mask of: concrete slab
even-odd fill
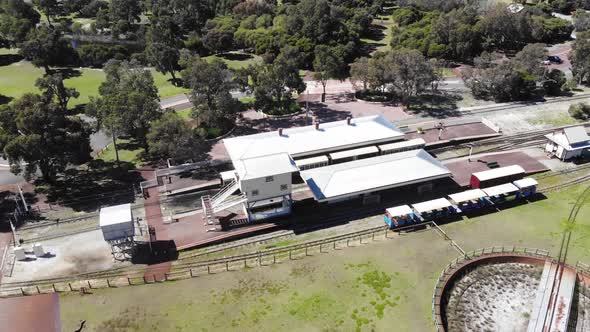
[[[27,332],[61,332],[61,326],[59,304],[59,296],[56,292],[52,294],[44,294],[40,295],[19,297],[0,299],[0,325],[2,331]]]
[[[439,129],[433,128],[424,129],[424,133],[412,132],[405,133],[407,139],[421,138],[425,140],[427,144],[430,144],[443,141],[445,142],[462,140],[470,138],[482,138],[495,136],[499,134],[491,128],[480,122],[473,122],[475,123],[457,124],[458,125],[445,126],[439,140]]]

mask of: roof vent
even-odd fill
[[[278,131],[279,136],[283,136],[283,128],[279,128]]]
[[[346,118],[347,124],[347,125],[351,125],[352,116],[351,118],[350,116]]]

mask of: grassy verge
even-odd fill
[[[430,311],[432,291],[438,273],[457,253],[433,231],[423,231],[324,254],[314,253],[312,257],[280,264],[171,283],[106,290],[95,290],[92,296],[64,295],[60,298],[63,329],[73,330],[81,319],[87,319],[87,330],[130,329],[137,331],[205,331],[330,330],[354,331],[391,330],[394,325],[396,331],[432,331]],[[584,188],[579,186],[547,195],[547,199],[541,200],[442,226],[457,243],[467,250],[491,246],[521,246],[545,248],[555,252],[564,226],[561,222],[568,214],[571,204]],[[584,208],[580,212],[569,255],[571,262],[590,257],[590,209]]]
[[[139,157],[142,152],[143,152],[143,148],[140,147],[132,141],[128,139],[117,139],[118,145],[118,152],[120,161],[129,162],[141,167],[142,161]],[[101,159],[105,161],[116,161],[116,156],[114,146],[113,144],[109,144],[97,157],[97,159]]]

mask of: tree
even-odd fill
[[[432,87],[435,82],[439,80],[435,66],[424,57],[421,53],[416,50],[401,49],[389,53],[387,57],[390,57],[387,63],[391,66],[390,71],[389,82],[393,91],[400,96],[404,103],[408,103],[411,97],[415,96],[421,93],[429,87]]]
[[[369,68],[369,58],[365,57],[361,57],[356,60],[351,66],[350,72],[351,76],[351,80],[354,82],[362,82],[363,90],[367,90],[369,86],[369,83],[371,80]]]
[[[115,35],[132,31],[136,22],[139,22],[142,10],[140,5],[140,1],[134,0],[111,0],[109,5],[108,18],[111,23],[112,32]]]
[[[326,88],[327,82],[330,78],[343,79],[346,77],[344,60],[336,53],[334,49],[324,45],[317,45],[315,51],[315,57],[313,62],[314,72],[314,78],[322,84],[323,89],[322,98],[323,103],[325,100]]]
[[[13,104],[0,107],[0,149],[3,157],[9,161],[12,173],[21,174],[27,179],[31,179],[39,169],[44,180],[48,182],[53,182],[57,174],[64,172],[69,165],[79,165],[89,160],[91,151],[89,137],[90,131],[83,120],[77,117],[69,117],[58,107],[41,96],[32,94],[26,94]]]
[[[50,66],[70,65],[76,62],[76,55],[69,42],[63,38],[63,34],[61,30],[57,29],[52,29],[40,27],[28,36],[28,40],[23,43],[20,49],[20,54],[27,60],[31,61],[35,66],[44,68],[47,75],[51,73]]]
[[[78,98],[80,94],[75,88],[68,88],[64,86],[63,78],[61,74],[50,74],[37,79],[35,85],[37,87],[42,91],[43,95],[48,102],[56,102],[60,110],[64,112],[67,111],[67,104],[71,98]]]
[[[571,53],[570,54],[570,59],[572,63],[572,73],[577,79],[579,83],[587,81],[590,77],[590,31],[577,34],[577,38],[573,44]]]
[[[99,88],[100,98],[91,98],[85,113],[96,118],[98,127],[112,132],[114,137],[119,133],[131,135],[144,147],[147,153],[148,146],[146,136],[151,122],[159,118],[161,114],[160,107],[158,103],[158,91],[155,85],[151,72],[138,64],[133,62],[110,60],[105,67],[106,79]]]
[[[179,50],[182,46],[182,41],[179,36],[181,35],[180,27],[174,22],[172,16],[163,13],[153,17],[148,32],[148,42],[145,52],[150,63],[155,66],[156,70],[164,74],[170,73],[175,83],[177,79],[175,73],[178,69],[178,62],[180,58]]]
[[[150,155],[155,158],[170,158],[176,161],[181,162],[192,160],[193,162],[205,159],[206,155],[207,145],[202,138],[195,133],[190,127],[187,122],[176,113],[172,112],[167,112],[159,119],[153,122],[148,133],[147,138]]]
[[[226,129],[228,126],[233,125],[237,109],[236,104],[237,100],[232,97],[230,92],[235,86],[232,73],[227,67],[224,62],[218,59],[208,62],[198,57],[187,56],[181,62],[186,68],[181,72],[184,86],[191,89],[191,101],[195,106],[193,117],[199,120],[199,125],[203,122],[211,127],[222,128]]]
[[[537,44],[530,44],[526,45],[523,49],[516,54],[515,59],[525,71],[539,79],[544,75],[545,69],[543,62],[547,57],[547,51],[544,44],[535,43]]]
[[[208,21],[206,25],[206,33],[204,39],[204,43],[212,52],[218,53],[226,51],[232,48],[234,44],[234,35],[239,23],[229,16],[220,16]]]
[[[28,33],[35,28],[35,25],[39,22],[40,16],[30,4],[26,3],[22,0],[6,0],[1,2],[0,3],[0,43],[4,42],[11,46],[15,46],[25,40]]]
[[[548,73],[546,78],[542,82],[545,93],[549,95],[556,96],[560,95],[562,91],[562,87],[566,84],[567,80],[566,76],[564,72],[558,69],[553,69]]]
[[[33,0],[33,4],[39,8],[45,14],[47,21],[50,26],[52,26],[51,17],[56,16],[59,14],[60,8],[58,1],[59,0]]]
[[[278,57],[272,64],[253,66],[251,69],[252,88],[254,92],[255,100],[255,107],[269,114],[283,114],[292,112],[293,102],[293,92],[302,93],[305,89],[305,84],[299,75],[299,71],[292,61],[284,57]]]

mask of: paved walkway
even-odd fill
[[[157,241],[162,241],[171,240],[169,236],[166,228],[163,222],[163,216],[159,202],[160,202],[160,194],[158,188],[148,188],[149,197],[144,201],[145,213],[147,220],[147,224],[155,229]],[[171,265],[171,261],[149,265],[144,272],[144,276],[149,279],[156,277],[158,280],[166,278],[164,274],[170,271]],[[152,179],[154,176],[154,171],[143,170],[141,173],[142,177],[146,179]]]

